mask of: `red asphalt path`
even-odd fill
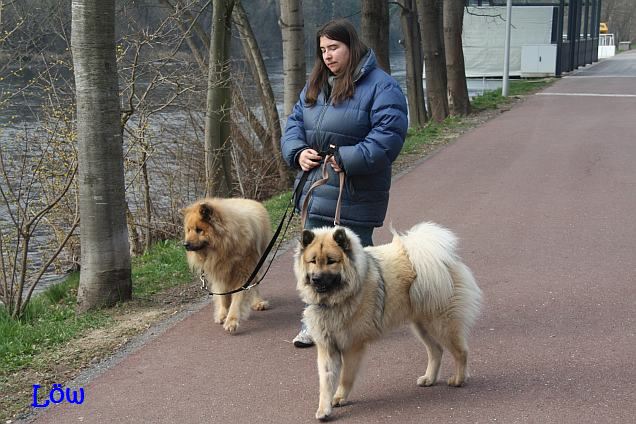
[[[461,239],[461,253],[484,291],[485,306],[469,341],[471,378],[463,389],[449,388],[443,383],[452,371],[449,355],[445,355],[439,384],[430,388],[417,387],[416,380],[425,370],[426,350],[404,327],[371,346],[348,405],[335,410],[333,421],[357,423],[633,423],[636,416],[635,371],[636,244],[636,52],[629,52],[574,73],[457,140],[394,181],[387,223],[402,231],[419,221],[431,220],[453,229]],[[274,305],[271,311],[256,313],[232,337],[213,323],[210,305],[177,323],[83,386],[87,397],[82,405],[61,404],[35,416],[37,423],[313,423],[319,392],[314,349],[295,350],[290,341],[298,329],[302,306],[293,286],[291,251],[276,260],[260,291]],[[387,241],[390,233],[384,228],[376,235],[376,243]]]

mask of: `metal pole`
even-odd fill
[[[555,76],[559,77],[562,75],[563,67],[563,58],[564,54],[563,52],[564,48],[563,41],[563,24],[564,18],[565,0],[560,0],[558,12],[557,23],[556,38],[557,50],[556,65]]]
[[[600,22],[601,4],[601,0],[598,0],[595,6],[596,11],[595,18],[593,22],[594,38],[595,40],[593,50],[593,62],[598,61],[598,48],[600,36]]]
[[[506,8],[506,31],[504,49],[504,66],[502,86],[502,96],[507,98],[509,91],[509,63],[510,49],[511,27],[511,18],[512,0],[507,0]]]

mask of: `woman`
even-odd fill
[[[344,172],[346,177],[342,198],[340,222],[355,232],[364,246],[372,245],[373,228],[382,226],[387,210],[391,180],[391,165],[401,151],[408,125],[406,100],[397,82],[377,66],[374,52],[361,42],[352,24],[345,19],[330,21],[319,29],[316,36],[316,60],[308,81],[288,119],[281,145],[282,155],[290,167],[301,170],[294,185],[298,185],[303,172],[309,172],[297,208],[302,205],[308,189],[313,182],[321,178],[321,153],[327,151],[330,145],[336,146],[335,154],[330,158],[329,181],[315,189],[308,205],[308,217],[305,224],[306,229],[332,225],[339,193],[339,173]],[[309,347],[314,343],[303,328],[293,341],[296,347]]]

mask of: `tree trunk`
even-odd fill
[[[451,115],[460,116],[464,116],[470,114],[470,104],[467,87],[462,42],[462,36],[464,5],[464,0],[444,0],[443,11],[443,24],[445,55],[448,80],[447,86],[448,92],[449,111]]]
[[[390,74],[389,45],[389,25],[388,0],[362,0],[362,6],[361,29],[361,39],[367,46],[373,49],[376,55],[378,66]]]
[[[186,44],[193,53],[198,64],[205,70],[209,71],[209,67],[204,57],[210,58],[210,37],[201,25],[192,14],[185,10],[180,6],[181,2],[174,4],[167,0],[160,0],[165,6],[176,13],[181,13],[183,17],[183,21],[175,19],[180,30],[185,37]],[[232,98],[237,110],[241,113],[258,139],[259,139],[263,146],[271,145],[272,141],[271,136],[260,121],[251,110],[240,93],[234,89],[236,82],[230,79],[230,92],[236,94]],[[202,42],[200,47],[192,38],[188,36],[188,31],[193,31],[197,36],[197,40]],[[276,149],[279,149],[279,140],[276,140]],[[277,166],[277,171],[280,177],[280,166]],[[257,75],[253,78],[257,81]],[[280,162],[285,166],[281,158]]]
[[[229,197],[232,191],[231,157],[230,122],[230,111],[231,103],[229,50],[231,37],[231,17],[234,0],[219,0],[213,2],[213,14],[211,34],[206,115],[205,136],[206,188],[206,196]]]
[[[424,126],[427,121],[427,113],[426,109],[423,85],[423,60],[419,24],[414,0],[401,0],[400,4],[401,8],[401,17],[402,31],[404,35],[404,43],[406,63],[406,80],[409,115],[409,126],[413,128],[420,128]]]
[[[153,243],[152,222],[153,218],[152,213],[152,203],[150,191],[150,181],[148,168],[147,164],[148,160],[148,156],[145,150],[142,152],[141,163],[141,167],[143,186],[143,193],[145,216],[146,214],[145,230],[144,251],[148,252]]]
[[[240,1],[235,4],[234,13],[235,22],[239,32],[244,52],[250,66],[251,71],[255,81],[270,134],[270,153],[273,159],[275,160],[279,178],[278,185],[279,189],[287,188],[290,182],[290,175],[287,167],[282,158],[280,151],[280,142],[282,135],[280,120],[273,91],[265,65],[246,13]]]
[[[115,0],[72,0],[72,32],[71,36],[77,99],[77,127],[79,174],[79,193],[81,224],[80,238],[81,244],[81,270],[78,294],[78,307],[80,311],[105,306],[111,306],[120,301],[130,299],[132,294],[131,265],[126,219],[124,171],[117,70],[115,51]]]
[[[420,30],[422,38],[425,68],[426,94],[428,101],[428,108],[431,116],[436,122],[441,122],[448,116],[447,83],[445,60],[445,55],[440,32],[441,25],[437,0],[416,0],[420,24]]]
[[[304,24],[302,4],[302,0],[280,0],[281,13],[279,23],[282,34],[283,58],[284,82],[284,119],[288,117],[297,101],[306,79],[306,68],[304,46]]]

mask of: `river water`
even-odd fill
[[[26,127],[32,128],[32,124],[37,122],[37,116],[42,100],[41,92],[30,91],[22,95],[14,101],[3,107],[0,117],[0,126],[5,130],[0,133],[0,141],[6,147],[13,138],[14,131],[22,131]],[[271,85],[280,110],[282,110],[283,86],[283,68],[282,59],[270,59],[265,61]],[[501,79],[476,78],[467,80],[469,96],[473,97],[482,94],[486,91],[501,88]],[[403,52],[398,51],[393,53],[390,58],[392,71],[391,75],[397,80],[406,94],[405,80],[406,76],[405,67],[405,58]],[[26,68],[20,79],[8,79],[0,80],[0,94],[9,91],[24,84],[34,76],[35,72]],[[311,58],[307,58],[307,72],[311,70]],[[182,119],[180,115],[175,119]],[[165,112],[169,113],[179,113],[177,112]]]

